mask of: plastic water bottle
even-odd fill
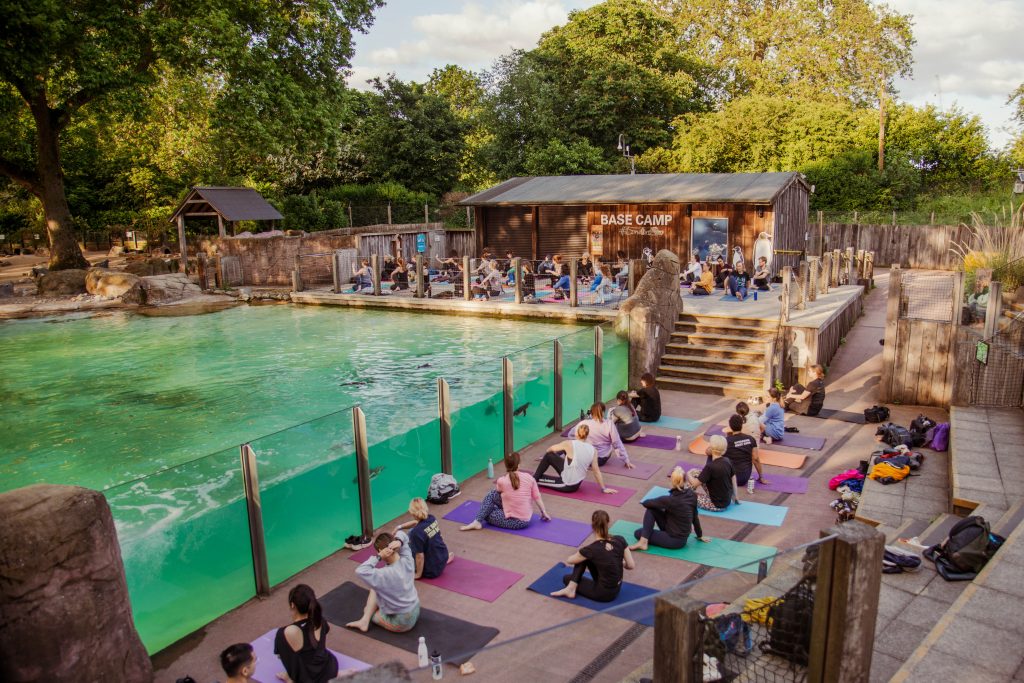
[[[753,297],[756,302],[758,299],[758,292],[756,289],[753,293]]]
[[[443,667],[440,653],[436,650],[434,650],[430,657],[430,662],[432,677],[433,680],[439,680],[443,678]]]
[[[489,479],[493,479],[495,475],[494,470],[493,459],[489,458],[487,466],[487,476]]]
[[[424,668],[430,665],[430,661],[424,635],[419,637],[417,654],[418,656],[418,667]]]
[[[682,450],[683,442],[681,435],[677,435],[676,440],[676,448],[675,446],[676,451],[680,451]]]

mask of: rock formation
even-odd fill
[[[620,307],[615,326],[617,334],[625,335],[627,328],[630,340],[630,369],[629,386],[634,387],[639,386],[639,377],[647,371],[656,376],[660,360],[684,306],[679,287],[680,263],[678,257],[669,250],[660,250],[636,287],[636,291]]]
[[[38,295],[71,295],[86,293],[85,280],[87,271],[83,269],[68,269],[64,270],[42,273],[37,279]]]
[[[124,270],[129,273],[140,276],[148,276],[177,273],[179,269],[179,261],[175,259],[151,258],[136,260],[130,260],[124,265]]]
[[[112,515],[103,494],[88,489],[66,486],[36,485],[0,494],[0,566],[4,575],[0,585],[0,679],[8,683],[46,682],[115,681],[127,683],[153,681],[151,662],[134,627],[122,561]]]
[[[151,305],[171,303],[203,295],[202,291],[199,286],[193,283],[182,273],[141,277],[138,290],[133,290],[123,297],[124,302]]]
[[[86,272],[85,286],[87,293],[106,298],[116,298],[124,295],[134,288],[139,287],[140,277],[129,273],[107,270],[100,268],[93,268]]]

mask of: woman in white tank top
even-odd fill
[[[542,458],[534,475],[537,485],[567,492],[576,492],[585,479],[588,471],[593,471],[596,481],[605,494],[617,494],[617,490],[605,487],[598,463],[594,446],[586,442],[590,428],[585,424],[579,424],[576,430],[576,439],[558,443],[548,449]],[[549,468],[555,469],[556,475],[545,474]]]

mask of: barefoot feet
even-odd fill
[[[482,525],[479,520],[475,520],[468,524],[461,527],[460,528],[461,531],[465,531],[476,530],[482,529]]]

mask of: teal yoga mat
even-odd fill
[[[681,549],[666,549],[651,545],[647,551],[638,552],[639,555],[647,554],[658,555],[723,569],[736,569],[746,573],[757,574],[759,560],[771,558],[777,553],[777,548],[740,542],[714,537],[710,543],[697,542],[696,537],[692,536],[686,546]],[[634,538],[634,530],[641,528],[640,524],[619,520],[612,525],[610,533],[624,536],[631,542]]]
[[[718,517],[741,522],[772,526],[782,526],[788,511],[788,507],[771,505],[748,500],[741,500],[741,504],[732,504],[726,510],[718,512],[712,512],[701,509],[699,513],[702,516]],[[668,495],[669,489],[655,485],[641,500]]]
[[[700,429],[703,425],[702,421],[663,415],[660,419],[654,422],[643,424],[659,427],[684,431],[695,431]]]

